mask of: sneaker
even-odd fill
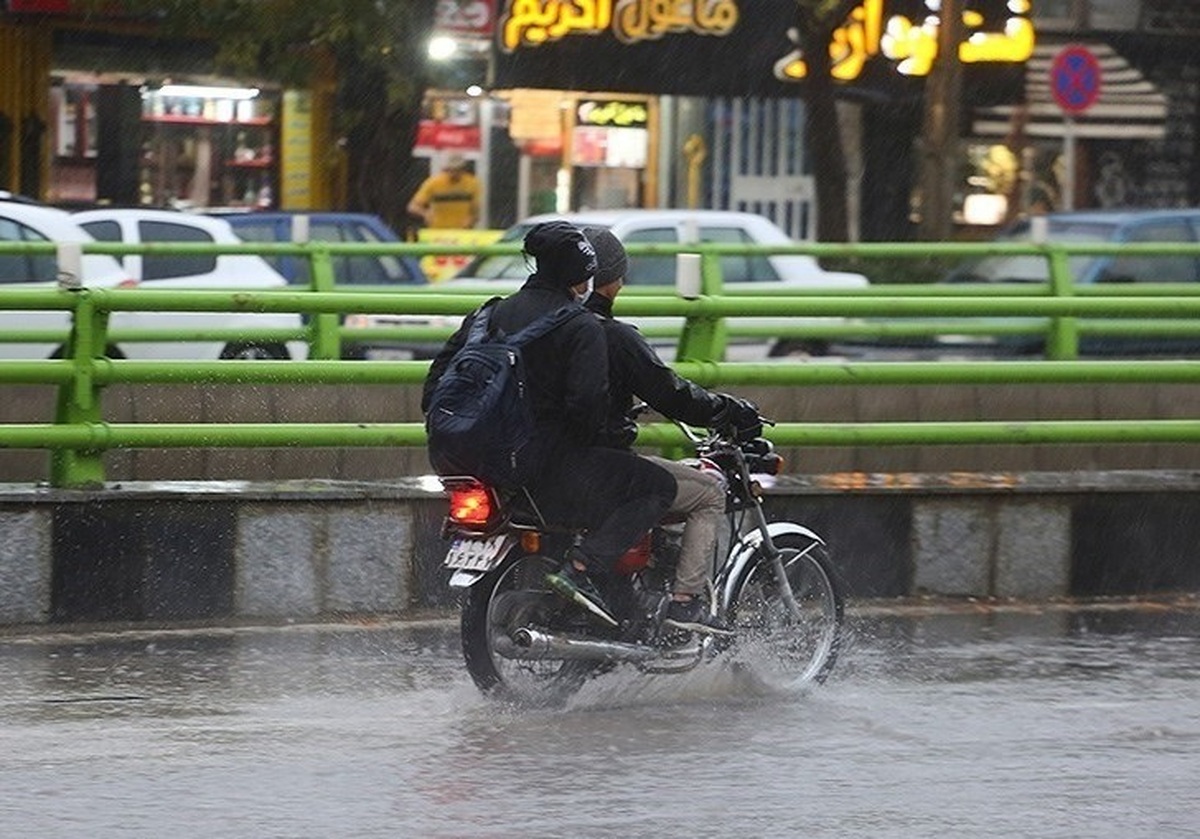
[[[566,561],[558,571],[546,575],[545,582],[555,593],[579,606],[602,621],[614,627],[620,625],[608,608],[602,596],[586,572],[577,570],[571,561]]]
[[[672,600],[668,607],[666,616],[663,621],[664,626],[693,632],[723,636],[731,636],[736,634],[709,611],[706,604],[699,597],[693,597],[687,600]]]

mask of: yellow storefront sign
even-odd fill
[[[418,234],[418,242],[441,245],[470,245],[474,246],[492,244],[502,236],[503,230],[441,229],[422,228]],[[473,254],[447,254],[427,255],[421,258],[421,267],[431,282],[438,282],[452,277],[471,260]]]

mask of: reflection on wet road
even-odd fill
[[[665,678],[615,672],[590,685],[563,711],[500,708],[479,696],[461,666],[453,622],[0,637],[0,836],[24,837],[620,837],[1176,837],[1200,834],[1195,758],[1200,751],[1200,611],[1190,602],[1179,608],[1022,610],[855,616],[853,640],[829,684],[796,696],[755,696],[725,667]]]

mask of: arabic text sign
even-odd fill
[[[796,0],[507,0],[499,5],[494,64],[496,88],[531,88],[718,96],[797,96],[808,71],[808,57],[795,31]],[[922,76],[928,73],[937,48],[937,0],[859,0],[832,34],[828,47],[832,75],[852,95],[902,99],[920,96]],[[1031,55],[1035,39],[1030,0],[962,0],[964,39],[957,50],[964,65],[964,94],[975,104],[1012,102],[1023,92],[1023,64]]]
[[[1101,70],[1098,60],[1094,54],[1086,48],[1078,45],[1064,47],[1055,57],[1051,67],[1051,87],[1055,100],[1063,110],[1069,114],[1077,114],[1086,111],[1099,97],[1101,86]]]

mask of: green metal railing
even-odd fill
[[[1200,383],[1200,361],[1076,361],[1081,318],[1098,319],[1085,328],[1115,334],[1200,334],[1200,287],[1168,285],[1074,287],[1066,270],[1068,255],[1144,254],[1200,256],[1200,245],[1073,246],[953,244],[934,245],[630,246],[631,253],[700,253],[702,289],[696,300],[631,286],[618,303],[618,315],[682,317],[678,372],[707,387],[751,385],[789,387],[839,384]],[[312,423],[150,424],[105,422],[101,412],[100,391],[111,384],[419,384],[427,373],[428,361],[340,361],[342,341],[368,333],[341,326],[341,313],[462,316],[488,296],[440,286],[383,292],[334,290],[331,256],[516,251],[513,246],[344,245],[340,244],[215,246],[194,244],[133,246],[95,243],[85,252],[296,254],[312,260],[312,289],[249,291],[114,289],[40,290],[0,288],[0,310],[60,310],[72,317],[64,358],[0,362],[0,383],[49,384],[59,387],[54,423],[0,425],[0,447],[52,450],[51,483],[64,488],[103,484],[103,452],[123,448],[423,446],[426,438],[421,423]],[[1033,318],[1047,337],[1049,360],[894,362],[720,362],[729,334],[727,317],[797,318],[787,334],[829,337],[919,335],[983,327],[971,318]],[[1050,262],[1051,283],[1013,286],[885,285],[843,290],[720,290],[720,258],[723,254],[797,253],[856,259],[921,258],[991,254],[1040,254]],[[1200,442],[1200,420],[1067,420],[1014,422],[780,423],[768,435],[778,444],[852,446],[1025,443]],[[311,315],[305,328],[269,334],[274,339],[306,338],[311,349],[308,361],[146,361],[104,358],[104,349],[119,336],[107,328],[110,313],[133,312],[290,312]],[[673,425],[644,425],[639,442],[667,448],[684,442]],[[386,336],[443,340],[451,327],[389,328]],[[53,244],[0,244],[0,255],[11,252],[53,253]],[[120,340],[163,340],[162,332],[120,335]],[[263,338],[248,329],[233,337]],[[1,340],[30,340],[25,332]]]

